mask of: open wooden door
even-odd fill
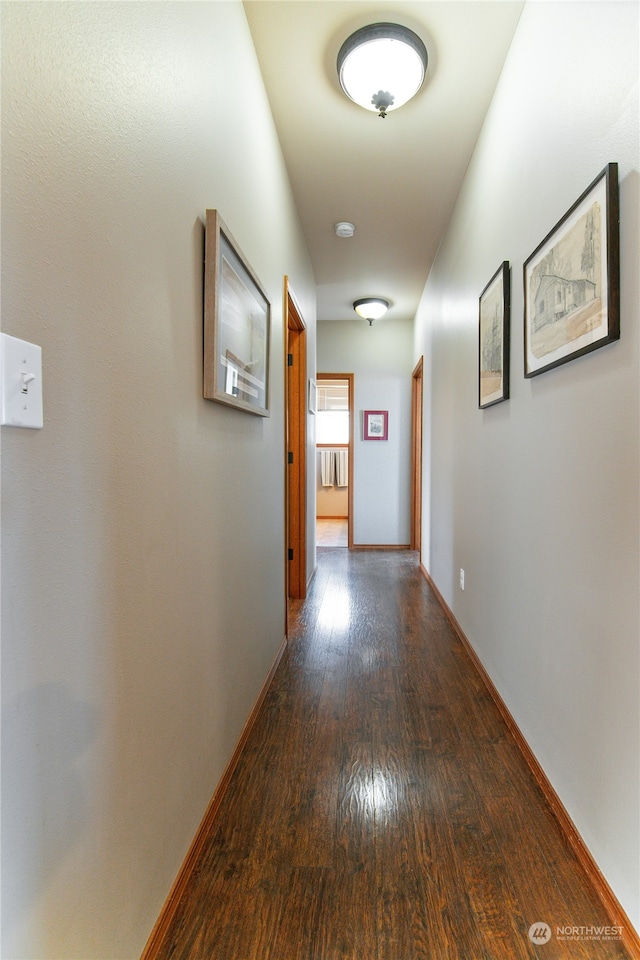
[[[411,517],[411,549],[420,552],[422,540],[421,532],[422,524],[422,463],[423,441],[423,358],[421,357],[412,374],[412,433],[411,450],[412,454],[411,477],[411,498],[412,502]]]
[[[307,406],[306,327],[289,285],[288,277],[284,277],[285,345],[285,529],[286,601],[306,598],[306,454]]]

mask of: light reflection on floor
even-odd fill
[[[319,610],[318,617],[318,625],[326,629],[345,630],[350,626],[351,618],[351,606],[349,593],[345,588],[337,587],[327,591]]]

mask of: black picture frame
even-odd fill
[[[574,203],[524,263],[524,376],[530,378],[575,359],[620,338],[619,210],[618,164],[609,163]]]
[[[483,290],[479,298],[479,339],[478,362],[478,403],[481,410],[509,399],[510,359],[510,266],[508,261],[503,261]]]

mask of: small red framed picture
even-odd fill
[[[363,437],[364,440],[388,440],[388,411],[376,410],[364,410]]]

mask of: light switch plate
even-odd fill
[[[41,347],[2,333],[0,337],[0,424],[5,425],[39,429],[43,427],[42,354]]]

